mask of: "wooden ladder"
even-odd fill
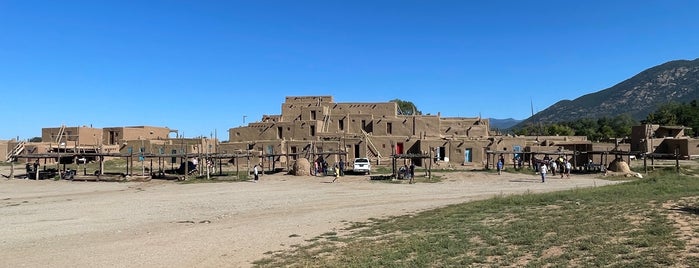
[[[65,125],[62,125],[59,130],[59,132],[57,136],[56,137],[55,141],[56,143],[60,143],[65,131],[66,127]]]
[[[328,113],[324,115],[323,126],[322,131],[323,133],[327,133],[329,129],[330,117],[330,110],[328,110]]]
[[[382,157],[379,151],[376,147],[371,140],[369,135],[365,130],[361,129],[366,141],[369,146],[370,151],[378,158],[380,158]]]
[[[20,141],[13,149],[13,150],[8,153],[6,157],[6,161],[8,162],[12,162],[16,156],[20,154],[25,148],[26,141]]]

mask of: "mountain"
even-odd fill
[[[508,129],[513,126],[514,126],[523,121],[524,120],[519,120],[511,118],[503,119],[501,119],[489,118],[490,126],[490,128],[495,129]]]
[[[695,99],[699,99],[699,58],[694,60],[681,60],[671,61],[648,69],[612,87],[593,93],[585,95],[573,100],[562,100],[518,124],[517,127],[540,122],[547,123],[572,121],[583,118],[615,117],[624,114],[628,114],[636,120],[645,119],[648,114],[654,111],[662,104],[670,102],[678,102],[685,103]]]

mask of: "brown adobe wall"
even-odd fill
[[[663,140],[663,141],[657,148],[655,152],[665,154],[674,154],[676,148],[679,148],[679,153],[681,158],[688,158],[690,154],[689,153],[689,139],[683,138],[685,139],[674,139],[668,138]]]
[[[436,164],[442,165],[461,166],[467,166],[471,168],[483,168],[486,157],[484,148],[488,145],[488,140],[479,140],[461,139],[451,140],[431,139],[421,140],[421,149],[427,154],[431,154],[435,158],[440,147],[444,147],[444,156],[440,152],[440,157]],[[465,152],[469,149],[471,161],[467,162],[465,158]],[[449,158],[449,164],[442,160],[446,158]]]
[[[393,118],[397,116],[397,104],[393,102],[384,102],[380,103],[340,103],[330,106],[330,113],[333,114],[355,115],[362,114],[372,114],[375,118],[384,117]]]
[[[412,118],[398,117],[393,118],[389,117],[385,118],[379,118],[374,120],[373,135],[381,135],[404,136],[409,136],[413,135],[413,122]]]
[[[126,140],[135,140],[140,138],[145,139],[150,139],[154,140],[161,139],[167,139],[170,132],[170,128],[158,127],[140,126],[138,127],[126,127],[122,128],[123,130],[123,134],[122,138]]]
[[[9,148],[9,141],[5,140],[0,140],[0,161],[7,161],[7,157],[6,157],[9,151],[13,149],[11,148]]]
[[[233,142],[244,141],[269,140],[278,138],[276,136],[277,127],[274,127],[275,123],[252,123],[245,127],[238,127],[229,129],[229,141]]]
[[[483,120],[479,121],[478,118],[441,118],[440,123],[440,132],[446,137],[454,136],[477,137],[488,137],[488,132],[489,132],[487,120]]]
[[[439,116],[415,116],[415,135],[419,136],[428,137],[441,137],[440,124],[440,120]]]
[[[296,120],[311,120],[312,115],[311,111],[315,111],[315,118],[312,120],[322,119],[322,116],[326,113],[328,105],[332,104],[332,96],[309,96],[307,97],[286,97],[286,102],[281,104],[281,122],[290,122]]]
[[[66,127],[63,136],[62,141],[68,141],[79,142],[80,145],[99,145],[99,140],[102,135],[102,128],[78,127]],[[42,128],[42,141],[45,142],[55,142],[55,141],[60,129],[60,127],[56,128]]]
[[[333,101],[333,97],[329,95],[325,96],[287,96],[285,99],[285,103],[291,103],[289,104],[300,103],[315,103],[319,102],[324,103],[332,103]]]

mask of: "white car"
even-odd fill
[[[356,158],[354,159],[353,172],[355,173],[359,173],[370,174],[371,166],[370,162],[368,158]]]

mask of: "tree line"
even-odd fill
[[[572,135],[579,136],[587,136],[588,140],[595,141],[599,141],[612,138],[624,138],[630,136],[632,126],[640,124],[628,114],[624,114],[613,117],[604,117],[595,119],[589,118],[578,119],[574,121],[543,124],[544,123],[532,124],[512,130],[515,134],[519,135],[568,136]],[[699,134],[699,104],[697,100],[693,100],[688,103],[678,103],[674,102],[663,104],[655,111],[647,115],[647,117],[639,122],[645,124],[655,124],[667,126],[683,126],[692,128],[685,131],[685,135],[696,136]]]

